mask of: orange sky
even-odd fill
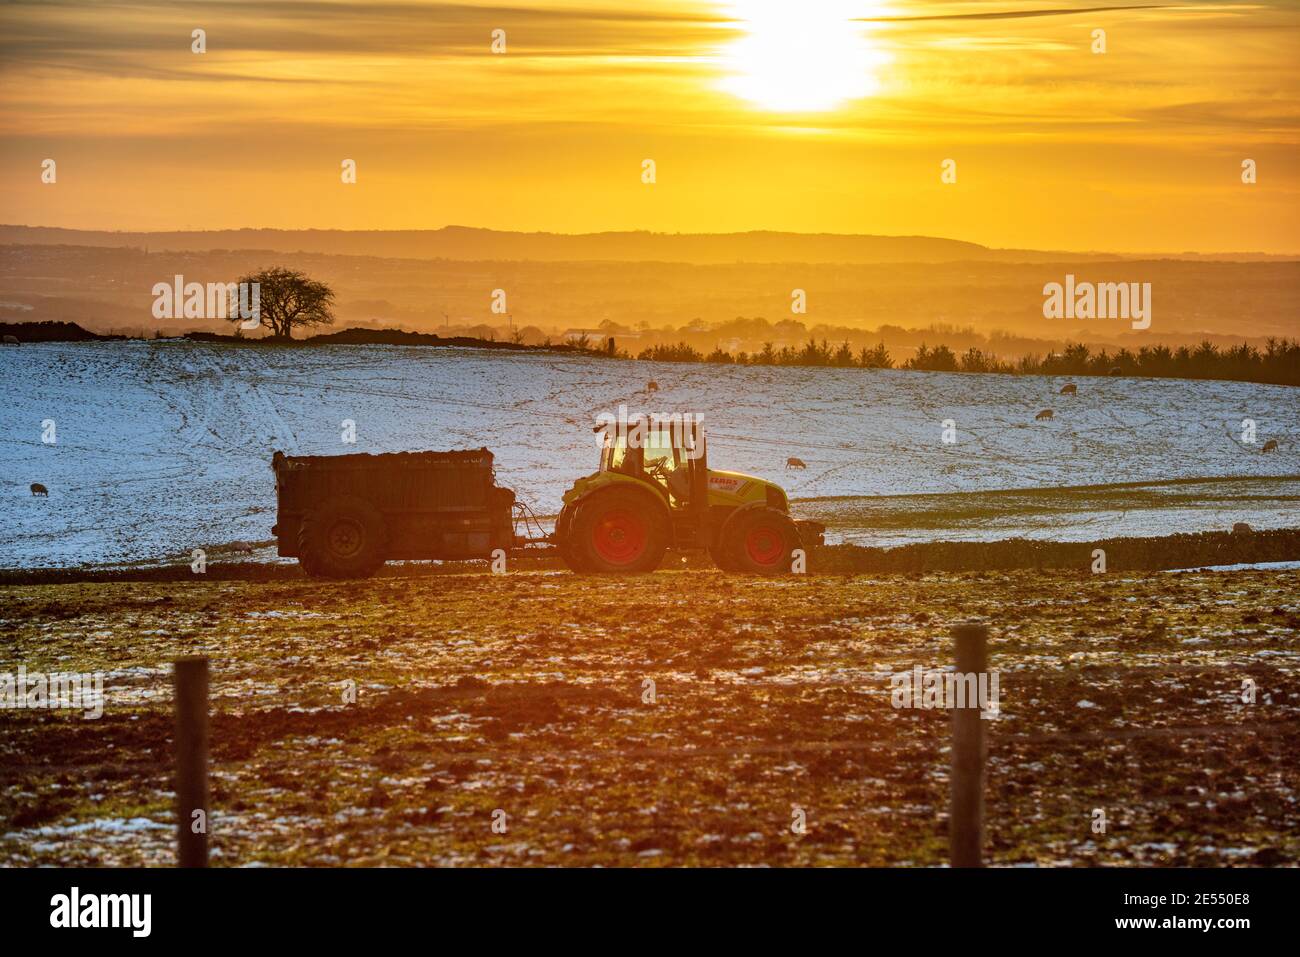
[[[94,4],[43,1],[0,6],[0,220],[11,223],[109,229],[269,227],[416,228],[450,224],[571,232],[622,229],[704,232],[756,229],[934,235],[1004,246],[1063,249],[1300,252],[1299,98],[1300,10],[1294,0],[1081,12],[1097,3],[895,0],[567,1],[496,4],[272,0],[187,3],[164,0]],[[341,183],[341,160],[357,160],[357,184]],[[1241,184],[1241,161],[1258,163],[1258,184]],[[41,162],[57,162],[57,183],[41,184]],[[939,181],[943,160],[956,160],[957,183]],[[193,29],[206,30],[207,53],[191,53]],[[1097,28],[1106,30],[1106,54],[1089,51]],[[642,183],[644,159],[655,160],[657,182]],[[495,29],[505,30],[506,53],[490,50]]]

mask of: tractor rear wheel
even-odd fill
[[[732,567],[718,566],[727,569],[751,574],[770,575],[788,574],[792,571],[793,550],[802,546],[798,529],[786,513],[768,507],[762,507],[739,513],[724,530],[724,540],[720,545]]]
[[[574,515],[578,512],[576,507],[566,505],[556,523],[556,529],[558,540],[558,552],[565,565],[572,571],[576,573],[584,573],[592,571],[584,562],[579,549],[575,547],[575,540],[572,532]]]
[[[370,577],[385,563],[386,528],[382,515],[373,505],[355,497],[337,496],[303,516],[299,534],[299,562],[308,576],[344,579]]]
[[[661,564],[668,545],[669,533],[667,522],[646,495],[619,490],[601,494],[580,504],[570,524],[569,545],[581,570],[602,573],[641,573],[653,571]]]

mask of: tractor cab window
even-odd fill
[[[674,437],[672,431],[651,429],[640,437],[643,443],[630,447],[627,436],[609,436],[603,446],[600,465],[601,471],[619,472],[652,482],[664,490],[673,506],[685,506],[690,496],[691,482],[691,462],[686,451],[674,445]]]
[[[654,432],[648,439],[643,451],[643,466],[646,476],[660,485],[669,493],[674,504],[679,505],[684,504],[689,492],[690,485],[688,464],[681,451],[673,445],[671,434],[667,432]]]
[[[607,440],[603,449],[601,471],[628,471],[630,464],[628,460],[628,448],[625,439],[621,439]]]
[[[665,442],[661,435],[657,434],[649,436],[644,447],[644,465],[647,470],[660,467],[659,463],[664,463],[662,467],[670,469],[674,466],[674,452],[671,442]]]

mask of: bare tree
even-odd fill
[[[275,338],[291,338],[294,327],[333,323],[335,294],[328,285],[311,279],[303,273],[280,267],[274,267],[241,277],[239,284],[258,284],[259,321],[268,327]],[[232,307],[228,312],[228,321],[241,322],[238,310]]]

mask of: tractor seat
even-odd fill
[[[685,502],[690,496],[690,482],[688,470],[684,468],[679,468],[668,473],[667,484],[671,496],[679,502]]]

